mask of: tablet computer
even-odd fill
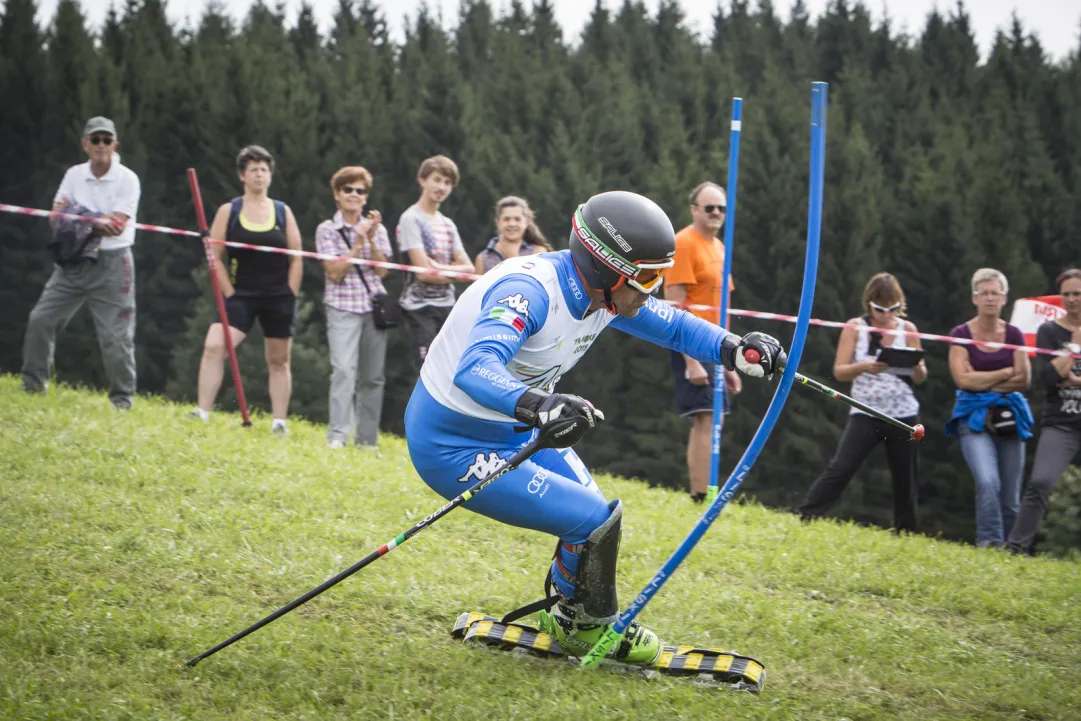
[[[889,365],[892,372],[904,372],[911,373],[926,353],[923,349],[908,348],[884,347],[879,352],[876,359]]]

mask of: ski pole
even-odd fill
[[[719,324],[729,329],[729,289],[733,257],[736,206],[743,102],[742,98],[734,97],[730,128],[730,144],[726,200],[727,206],[724,231],[725,260],[723,266],[719,305]],[[723,368],[717,367],[714,376],[714,397],[712,423],[710,474],[706,500],[710,504],[716,497],[719,485],[721,442],[725,413],[728,409],[727,384]]]
[[[827,396],[833,398],[876,418],[906,431],[910,434],[910,440],[920,440],[924,437],[925,429],[921,423],[911,426],[897,419],[883,413],[857,400],[835,390],[819,382],[797,373],[794,380]],[[745,358],[751,363],[756,363],[759,357],[758,352],[753,349],[748,349],[745,354]]]
[[[730,476],[691,531],[661,568],[580,661],[583,668],[596,668],[618,642],[640,612],[671,577],[711,526],[752,468],[772,432],[787,400],[805,344],[817,276],[822,214],[828,83],[814,82],[812,86],[812,108],[808,229],[803,282],[795,334],[789,355],[789,362],[762,422]],[[745,350],[744,358],[752,363],[750,355]]]
[[[258,622],[186,662],[184,666],[193,667],[199,662],[265,626],[329,589],[406,542],[406,541],[479,493],[497,479],[516,468],[538,450],[547,446],[549,439],[539,435],[532,442],[517,452],[495,473],[473,485],[434,513],[428,516],[403,533],[343,571],[267,616]]]

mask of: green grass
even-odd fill
[[[209,426],[183,423],[181,407],[143,398],[130,413],[115,413],[103,395],[61,388],[46,396],[25,396],[10,375],[0,378],[0,718],[331,719],[335,718],[586,719],[616,716],[665,719],[1047,719],[1081,717],[1080,566],[1070,562],[1017,558],[920,537],[897,538],[885,532],[830,522],[807,524],[756,505],[732,505],[641,617],[667,641],[725,646],[755,656],[769,669],[765,691],[760,697],[699,688],[684,679],[632,677],[463,645],[447,634],[461,610],[501,613],[539,597],[552,542],[541,534],[503,526],[461,509],[343,584],[191,670],[176,666],[354,562],[442,504],[412,470],[403,440],[384,437],[382,458],[354,451],[327,452],[322,428],[294,421],[288,439],[272,438],[265,417],[243,430],[234,416],[216,415]],[[626,507],[620,583],[624,601],[644,585],[688,531],[700,511],[684,495],[616,478],[600,477],[608,496],[623,498]]]

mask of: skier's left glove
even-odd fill
[[[769,335],[756,331],[741,337],[731,333],[725,336],[722,342],[721,355],[722,362],[728,370],[737,370],[748,376],[759,378],[764,376],[771,380],[775,372],[784,368],[787,362],[787,356],[779,341]],[[758,361],[752,363],[746,356],[752,350],[752,357],[757,353]]]
[[[546,447],[565,448],[575,445],[588,431],[604,420],[604,415],[587,400],[576,395],[564,394],[550,394],[537,389],[530,388],[520,398],[515,408],[515,418],[530,427],[539,428],[542,442]]]

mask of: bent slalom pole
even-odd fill
[[[203,243],[211,279],[213,293],[219,318],[223,329],[224,339],[239,407],[242,417],[242,425],[249,428],[252,424],[248,411],[234,346],[232,342],[230,328],[217,273],[217,264],[209,240],[209,232],[203,203],[195,169],[189,168],[187,173],[193,204]]]
[[[733,101],[730,131],[730,152],[728,169],[724,241],[725,253],[719,301],[719,324],[727,329],[729,325],[728,311],[734,237],[742,115],[743,98],[735,97]],[[725,414],[728,402],[727,383],[723,367],[716,367],[714,375],[714,398],[712,423],[710,475],[706,501],[710,503],[717,497],[720,467],[721,440]]]
[[[406,542],[415,535],[476,495],[499,478],[516,468],[538,450],[548,447],[546,438],[538,435],[536,439],[513,455],[497,472],[484,479],[479,481],[435,512],[422,520],[400,535],[351,566],[247,628],[186,662],[185,666],[192,667],[202,660],[231,645],[237,641],[265,626],[329,589]]]
[[[828,83],[816,82],[812,84],[812,102],[809,213],[804,276],[797,322],[788,362],[774,397],[763,420],[743,456],[715,499],[683,542],[627,608],[605,632],[581,662],[585,668],[595,668],[609,653],[642,609],[672,575],[713,523],[751,469],[776,424],[792,387],[807,335],[816,281],[822,212]]]

